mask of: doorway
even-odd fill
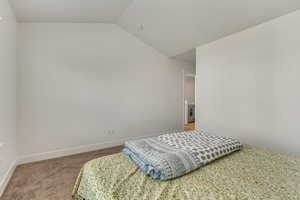
[[[195,129],[195,74],[184,74],[184,131],[191,131]]]

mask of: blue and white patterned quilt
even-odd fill
[[[242,148],[242,144],[238,140],[231,138],[211,135],[199,130],[195,130],[197,131],[182,132],[161,135],[157,137],[150,138],[130,141],[125,142],[125,147],[122,152],[128,157],[146,174],[155,179],[164,180],[172,179],[186,174],[203,166],[212,161],[229,154]]]

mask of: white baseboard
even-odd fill
[[[8,183],[12,176],[14,172],[16,167],[17,161],[14,161],[10,166],[6,174],[4,176],[2,181],[1,179],[0,186],[0,197],[2,196],[8,184]]]
[[[17,165],[18,164],[24,164],[39,161],[66,156],[93,151],[106,148],[117,146],[124,144],[125,141],[130,140],[143,138],[148,137],[153,137],[157,135],[158,134],[155,135],[139,136],[124,138],[114,141],[107,142],[80,146],[64,149],[48,152],[33,154],[19,157]]]
[[[149,134],[141,136],[135,136],[124,138],[119,139],[119,140],[101,143],[86,145],[74,147],[70,148],[47,152],[28,155],[19,157],[18,160],[14,161],[5,175],[3,179],[0,183],[0,197],[1,197],[6,187],[14,172],[17,165],[39,161],[71,155],[88,152],[111,147],[118,146],[124,144],[125,141],[130,140],[139,139],[149,137],[154,137],[160,134],[157,133],[155,134]],[[166,131],[169,132],[171,131]]]

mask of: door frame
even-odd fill
[[[183,68],[182,73],[182,101],[181,103],[183,112],[182,113],[182,130],[184,130],[185,126],[186,113],[185,98],[185,77],[193,77],[195,80],[195,106],[196,104],[196,74],[190,73],[185,73],[185,71]],[[196,115],[195,117],[195,122],[196,120]]]

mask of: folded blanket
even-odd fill
[[[128,157],[146,174],[155,179],[164,180],[172,179],[186,174],[205,165],[206,164],[221,157],[229,154],[237,150],[241,149],[242,145],[238,140],[220,136],[216,136],[208,134],[203,131],[191,131],[187,132],[181,132],[161,135],[156,137],[125,142],[125,147],[122,152]]]

